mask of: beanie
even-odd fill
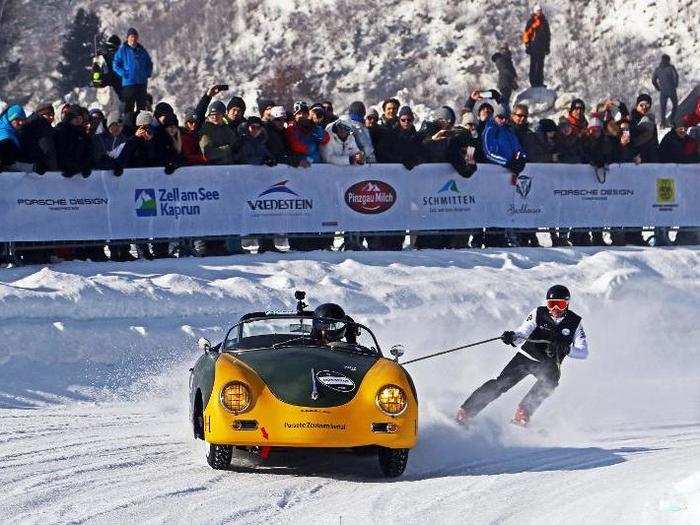
[[[406,116],[410,116],[412,120],[414,118],[414,114],[409,106],[405,105],[400,108],[398,112],[398,117]]]
[[[377,110],[374,108],[372,108],[366,113],[365,118],[370,115],[377,119],[379,118],[379,114]]]
[[[271,108],[275,106],[275,102],[273,100],[265,98],[259,98],[256,102],[260,115],[262,115],[265,110],[269,108]]]
[[[538,131],[543,133],[552,132],[557,132],[557,127],[555,123],[552,119],[545,119],[540,120],[538,124]]]
[[[255,124],[260,125],[262,125],[262,121],[260,117],[256,116],[252,116],[247,119],[247,125]]]
[[[647,102],[651,107],[652,103],[652,99],[651,96],[645,93],[642,93],[637,97],[635,106],[637,105],[641,102]]]
[[[308,111],[309,109],[308,105],[306,102],[302,101],[298,101],[294,103],[293,110],[293,114],[295,115],[300,112],[303,111]]]
[[[193,107],[187,107],[184,114],[185,116],[185,122],[198,121],[198,116],[195,108]]]
[[[177,117],[173,114],[172,113],[168,113],[167,115],[166,113],[163,123],[163,127],[174,126],[178,126],[179,124]]]
[[[604,126],[603,125],[600,119],[596,117],[592,117],[589,121],[588,126],[589,130],[591,128],[601,128]]]
[[[364,103],[360,101],[353,101],[348,108],[348,113],[351,119],[355,121],[362,121],[366,113],[366,109]]]
[[[495,109],[494,112],[494,116],[507,116],[508,114],[508,109],[502,104],[498,104]]]
[[[231,98],[231,99],[226,107],[226,111],[227,111],[234,107],[237,107],[241,109],[244,114],[246,110],[246,105],[244,101],[241,97],[235,96]]]
[[[218,113],[222,115],[226,113],[226,108],[223,103],[224,102],[219,101],[215,101],[210,104],[208,108],[207,115],[211,115],[213,113]]]
[[[446,106],[441,106],[435,113],[435,118],[438,120],[443,120],[449,122],[452,126],[456,121],[456,116],[454,111],[450,107]]]
[[[166,102],[160,101],[162,102],[157,103],[154,109],[153,114],[155,119],[158,120],[163,116],[170,114],[174,114],[174,110],[172,106]]]
[[[461,123],[462,127],[465,127],[470,124],[475,125],[477,124],[476,119],[474,115],[471,111],[466,111],[462,116]]]
[[[122,118],[121,116],[118,112],[114,111],[108,114],[107,121],[107,127],[111,126],[113,124],[118,123],[122,123]]]
[[[283,106],[273,106],[271,110],[271,116],[273,119],[284,118],[286,119],[286,112]]]
[[[136,127],[146,126],[150,126],[153,121],[153,116],[151,112],[145,111],[140,111],[137,116],[135,122]]]
[[[134,35],[138,37],[139,35],[138,31],[135,29],[136,28],[130,27],[127,32],[127,37]]]
[[[35,111],[37,113],[54,114],[54,110],[53,105],[49,102],[43,102],[45,103],[40,103],[37,107]]]

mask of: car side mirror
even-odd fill
[[[405,351],[404,345],[398,344],[393,346],[390,349],[390,354],[393,356],[395,361],[397,362],[400,357],[404,355]]]
[[[211,348],[211,344],[209,340],[203,337],[200,337],[197,342],[197,345],[200,350],[205,351],[205,352],[210,350]]]

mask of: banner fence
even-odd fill
[[[0,242],[136,239],[331,232],[342,231],[428,231],[468,229],[488,227],[514,228],[581,227],[700,226],[700,165],[652,164],[621,164],[597,172],[588,165],[530,164],[512,186],[510,173],[495,165],[481,165],[470,179],[461,178],[449,164],[423,164],[410,171],[399,165],[335,166],[320,163],[304,170],[285,166],[202,166],[181,168],[169,176],[160,168],[128,169],[119,179],[107,171],[95,171],[87,180],[79,176],[67,179],[56,173],[3,173],[0,177]]]

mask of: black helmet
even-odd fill
[[[555,299],[570,301],[570,292],[566,286],[560,285],[555,285],[550,287],[546,295],[546,300]]]
[[[347,322],[347,317],[342,307],[334,303],[323,303],[314,310],[313,331],[319,337],[323,332],[325,335],[325,339],[329,342],[341,340],[345,333]]]

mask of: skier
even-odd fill
[[[546,306],[541,306],[532,311],[520,327],[514,331],[506,331],[501,335],[502,342],[515,346],[522,344],[522,350],[509,362],[496,379],[489,380],[477,389],[463,404],[458,411],[456,418],[459,424],[466,425],[486,406],[530,374],[536,377],[537,381],[518,406],[512,422],[525,427],[534,412],[558,385],[562,360],[567,356],[584,360],[588,355],[587,341],[580,317],[568,308],[570,296],[569,290],[564,285],[555,285],[548,290],[546,296]]]

